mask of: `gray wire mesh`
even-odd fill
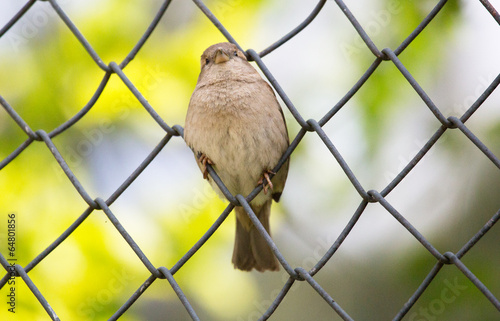
[[[394,50],[387,48],[381,50],[375,45],[346,5],[340,0],[335,1],[360,36],[373,55],[373,63],[350,90],[319,120],[311,119],[305,120],[263,62],[262,58],[293,38],[311,23],[323,8],[326,0],[319,1],[314,9],[301,24],[277,41],[259,52],[252,49],[244,50],[210,10],[201,0],[192,0],[229,41],[234,43],[245,52],[249,60],[256,62],[301,128],[274,171],[276,172],[302,141],[305,135],[311,133],[317,134],[341,167],[359,195],[360,203],[350,220],[325,254],[310,270],[290,265],[270,238],[266,238],[289,278],[260,319],[265,321],[274,313],[295,282],[303,282],[309,284],[343,320],[354,320],[335,299],[335,293],[327,293],[314,277],[334,255],[353,228],[369,203],[379,202],[435,259],[435,265],[392,320],[400,320],[405,317],[434,279],[444,265],[453,265],[466,276],[475,287],[500,311],[500,301],[461,260],[500,218],[500,210],[495,213],[474,236],[455,253],[439,251],[402,215],[385,198],[413,169],[446,132],[458,129],[500,170],[500,161],[466,125],[467,120],[477,111],[500,82],[500,74],[494,79],[475,102],[460,116],[445,117],[440,110],[402,63],[398,57],[440,12],[447,4],[446,0],[439,1],[431,11],[401,44]],[[16,276],[22,279],[36,297],[52,320],[60,320],[57,314],[28,274],[34,268],[73,233],[87,217],[102,210],[117,230],[130,246],[151,274],[108,320],[115,320],[122,316],[151,285],[159,279],[166,279],[193,320],[201,319],[173,276],[196,253],[221,225],[235,206],[241,205],[262,234],[267,234],[248,204],[261,190],[262,186],[257,187],[249,196],[231,195],[213,169],[209,166],[209,173],[224,192],[230,203],[215,222],[197,242],[179,261],[170,268],[154,266],[110,209],[110,207],[160,152],[171,139],[182,139],[184,129],[178,125],[171,126],[164,121],[125,74],[123,70],[136,56],[155,29],[172,1],[164,1],[144,34],[122,62],[105,64],[76,26],[55,0],[47,0],[53,9],[84,48],[104,74],[101,82],[89,102],[74,116],[51,131],[33,130],[9,102],[0,95],[0,103],[6,112],[26,134],[26,140],[0,162],[0,169],[16,161],[16,157],[35,142],[45,144],[74,187],[88,206],[76,220],[42,252],[31,260],[26,266],[15,265]],[[356,93],[380,65],[393,63],[441,125],[398,175],[382,191],[368,190],[358,181],[355,174],[322,128]],[[99,98],[113,74],[117,75],[166,134],[160,142],[110,197],[105,200],[100,197],[94,198],[89,195],[52,141],[55,136],[62,134],[86,115]],[[0,31],[0,37],[5,36],[13,25],[31,9],[36,0],[30,0],[23,7]],[[493,19],[500,25],[500,14],[487,0],[478,0],[485,8],[485,19]],[[0,282],[0,287],[5,287],[9,278],[10,266],[5,253],[0,253],[0,263],[7,272]]]

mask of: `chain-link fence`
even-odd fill
[[[471,269],[461,260],[500,218],[500,210],[495,213],[473,237],[456,252],[441,252],[414,227],[386,198],[405,178],[443,136],[445,132],[459,130],[500,170],[500,161],[465,124],[496,88],[500,81],[499,74],[462,115],[445,117],[439,107],[419,84],[398,57],[440,13],[449,3],[445,0],[439,1],[419,24],[396,49],[379,49],[370,38],[356,18],[342,0],[335,0],[338,7],[345,15],[373,55],[373,63],[349,91],[320,119],[305,120],[261,59],[292,39],[309,25],[324,8],[326,0],[321,0],[303,22],[280,39],[259,52],[253,49],[244,50],[244,44],[238,44],[231,34],[205,4],[200,0],[192,0],[229,41],[234,43],[246,53],[248,60],[256,62],[301,128],[274,171],[278,170],[287,158],[291,156],[306,134],[317,134],[339,164],[360,196],[359,206],[344,229],[326,252],[310,271],[290,264],[267,234],[248,204],[261,190],[262,186],[257,187],[250,195],[231,195],[213,169],[209,167],[209,173],[224,192],[230,203],[216,221],[196,243],[177,263],[170,267],[155,267],[109,208],[146,168],[172,139],[182,139],[183,127],[166,123],[149,103],[123,70],[141,50],[169,7],[171,0],[164,1],[145,33],[122,62],[105,63],[56,0],[48,0],[54,11],[85,49],[95,63],[104,73],[101,83],[90,100],[79,112],[50,132],[34,129],[16,112],[16,108],[0,95],[0,103],[6,112],[26,134],[26,140],[0,162],[0,170],[14,162],[20,154],[34,144],[45,144],[76,190],[89,207],[76,220],[44,250],[23,267],[8,260],[8,253],[0,253],[0,262],[7,272],[0,282],[1,287],[5,287],[12,276],[22,279],[36,297],[52,320],[60,320],[57,313],[28,274],[32,270],[75,231],[85,219],[98,211],[103,211],[117,230],[130,246],[151,274],[109,319],[115,320],[122,316],[152,284],[160,279],[166,279],[193,320],[203,319],[173,277],[183,266],[205,243],[226,219],[235,206],[243,206],[251,219],[270,245],[283,268],[290,276],[260,319],[264,320],[270,318],[296,282],[308,283],[343,320],[353,320],[348,311],[335,301],[335,293],[328,293],[314,276],[330,261],[358,221],[369,203],[379,202],[435,259],[435,265],[408,300],[394,317],[394,321],[403,319],[416,303],[445,265],[454,265],[500,312],[500,301]],[[382,191],[367,190],[360,182],[322,127],[330,121],[357,92],[381,64],[393,64],[409,83],[441,125],[418,152]],[[123,82],[155,121],[167,133],[162,140],[109,198],[91,197],[54,143],[53,138],[64,133],[87,114],[98,100],[114,73]],[[0,31],[0,37],[7,35],[9,31],[35,4],[37,0],[30,0]],[[484,19],[493,19],[500,25],[500,14],[487,0],[478,0],[484,7]]]

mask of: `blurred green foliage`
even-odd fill
[[[398,117],[397,110],[405,110],[405,105],[415,98],[417,94],[393,64],[382,63],[367,81],[360,91],[361,95],[356,96],[362,111],[365,136],[368,140],[368,158],[381,148],[381,139],[385,129]],[[448,45],[445,40],[451,38],[460,20],[460,6],[458,2],[452,1],[445,6],[438,15],[398,57],[406,67],[411,66],[410,72],[426,91],[426,85],[432,85],[431,81],[440,71],[445,55],[434,54],[444,52]],[[436,3],[429,1],[400,1],[388,0],[379,2],[379,8],[372,11],[367,21],[360,22],[369,36],[380,51],[385,48],[389,48],[394,51],[413,31],[429,13]],[[364,72],[374,61],[374,56],[367,48],[347,48],[347,50],[362,54],[351,55],[355,58],[360,72]]]
[[[90,100],[105,74],[95,63],[47,2],[38,2],[2,39],[0,57],[0,86],[2,95],[33,130],[43,129],[48,133],[77,113]],[[63,320],[102,320],[112,315],[149,276],[143,265],[102,212],[94,212],[59,246],[28,274]],[[169,125],[182,124],[189,99],[199,72],[199,56],[210,44],[225,40],[193,3],[172,3],[180,8],[167,11],[158,27],[134,60],[123,71]],[[70,183],[43,142],[34,142],[0,173],[0,194],[2,198],[1,213],[14,212],[18,217],[18,263],[24,266],[49,245],[80,215],[87,206]],[[99,188],[93,184],[93,174],[88,161],[106,135],[117,138],[125,132],[133,131],[147,143],[150,137],[140,119],[152,126],[151,118],[117,76],[113,75],[98,101],[78,123],[54,139],[54,143],[91,196],[95,197]],[[86,3],[63,2],[62,7],[105,63],[120,62],[135,45],[160,7],[161,2],[109,1],[98,3],[99,9],[87,8]],[[210,194],[200,208],[188,207],[182,210],[188,217],[170,215],[155,219],[158,225],[152,228],[147,255],[156,259],[152,264],[171,266],[198,240],[224,208],[223,202]],[[224,309],[230,314],[241,308],[228,309],[220,299],[228,288],[238,284],[252,289],[249,277],[230,278],[221,283],[232,265],[225,261],[226,270],[208,257],[218,254],[209,252],[195,255],[190,263],[176,277],[186,291],[205,304],[204,308],[219,316]],[[208,2],[218,17],[243,41],[252,34],[245,26],[255,15],[261,1],[245,1],[245,9],[240,11],[243,1]],[[6,114],[2,113],[0,119],[1,155],[2,160],[28,138]],[[47,316],[38,302],[22,282],[18,279],[18,320],[45,320]],[[163,285],[145,294],[146,300],[170,298],[178,303],[173,292]],[[141,308],[125,315],[124,320],[143,320]],[[116,215],[130,231],[134,220],[122,215],[117,210]],[[152,148],[165,134],[158,128],[153,133],[154,139],[148,143]],[[156,211],[176,213],[180,208],[167,206]],[[193,280],[192,275],[214,274],[214,278]],[[232,243],[230,234],[226,232],[224,255]],[[5,320],[6,309],[1,307],[0,318]],[[238,305],[249,305],[243,297]],[[215,237],[209,242],[220,242],[220,237]],[[217,296],[212,289],[218,289]],[[168,245],[160,247],[156,243]]]

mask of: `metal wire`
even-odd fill
[[[201,0],[192,0],[196,5],[230,42],[234,43],[245,52],[249,60],[255,61],[281,98],[301,128],[273,172],[277,172],[309,132],[315,132],[327,147],[361,197],[360,204],[339,236],[311,270],[291,266],[260,223],[248,203],[263,189],[261,185],[248,195],[232,195],[214,170],[209,166],[209,174],[220,187],[230,203],[208,230],[184,256],[169,269],[165,267],[155,267],[109,208],[152,161],[173,137],[182,139],[183,129],[180,125],[171,126],[166,123],[122,71],[134,58],[154,31],[171,1],[164,1],[146,31],[134,47],[121,63],[111,62],[106,65],[76,26],[55,0],[48,0],[53,9],[85,49],[98,67],[104,71],[103,79],[87,104],[71,118],[49,133],[42,130],[32,130],[28,124],[1,95],[0,104],[27,136],[26,140],[0,162],[0,170],[16,160],[17,156],[35,141],[44,142],[74,187],[89,207],[51,244],[24,267],[15,264],[15,275],[21,278],[36,297],[52,320],[59,320],[58,316],[27,274],[71,235],[86,218],[102,210],[151,274],[132,295],[109,319],[114,321],[124,314],[149,287],[156,279],[166,279],[193,320],[201,320],[173,276],[200,249],[226,219],[235,206],[243,206],[252,221],[271,247],[289,277],[283,287],[259,320],[266,320],[274,313],[290,289],[297,281],[309,284],[331,307],[344,320],[355,320],[332,297],[318,282],[314,277],[333,256],[356,224],[369,203],[378,202],[436,259],[436,263],[417,289],[395,316],[393,320],[400,320],[407,314],[434,279],[444,265],[453,265],[467,277],[500,312],[500,301],[460,259],[487,233],[500,218],[500,210],[456,253],[449,252],[441,253],[400,213],[385,198],[414,168],[442,136],[448,130],[458,129],[500,170],[500,161],[465,124],[500,83],[500,74],[461,117],[445,117],[437,106],[402,63],[398,57],[441,11],[448,1],[441,0],[401,44],[394,50],[387,48],[380,51],[342,0],[335,1],[376,59],[350,90],[319,120],[305,120],[261,59],[292,39],[309,25],[324,8],[325,0],[320,1],[302,23],[277,41],[258,53],[254,49],[243,50],[225,27]],[[393,63],[419,96],[441,125],[425,144],[396,177],[381,192],[365,189],[322,128],[356,93],[382,63]],[[92,198],[69,167],[51,139],[65,131],[85,116],[98,100],[113,73],[117,75],[161,128],[166,132],[165,136],[138,167],[106,201],[99,197]],[[0,38],[8,33],[10,28],[30,10],[36,1],[30,0],[0,30]],[[499,12],[486,0],[479,0],[491,17],[500,25]],[[0,252],[0,263],[7,272],[0,282],[0,289],[9,280],[10,266],[4,255]]]

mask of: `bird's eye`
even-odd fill
[[[205,64],[208,64],[210,61],[208,58],[205,60]]]
[[[236,56],[238,55],[237,52],[238,51],[234,51],[233,55]]]

